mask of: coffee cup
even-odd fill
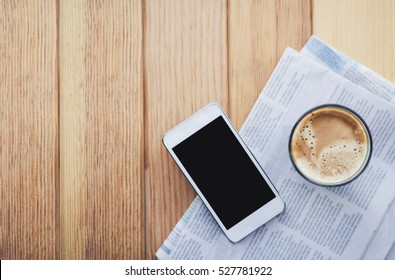
[[[327,187],[344,185],[356,179],[365,169],[370,159],[372,151],[372,140],[368,127],[360,116],[352,110],[346,107],[335,104],[328,104],[313,108],[301,116],[292,129],[289,140],[289,152],[292,163],[299,174],[312,183],[321,186]]]

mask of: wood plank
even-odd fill
[[[162,145],[162,135],[197,110],[210,102],[216,102],[220,104],[227,110],[227,4],[225,0],[217,1],[194,1],[172,0],[170,1],[147,1],[144,10],[144,78],[145,100],[145,149],[146,207],[147,221],[146,225],[147,243],[147,258],[155,258],[154,254],[180,218],[187,207],[196,195]]]
[[[60,4],[60,86],[61,112],[60,143],[61,229],[61,258],[68,259],[140,259],[145,257],[144,212],[143,148],[143,94],[142,71],[142,10],[141,1],[120,0],[116,1],[76,1],[62,0]]]
[[[348,55],[395,83],[395,16],[395,2],[391,0],[353,0],[343,1],[339,0],[329,1],[315,0],[313,14],[313,33]]]
[[[266,0],[262,1],[252,0],[248,1],[238,0],[229,2],[228,18],[229,62],[229,106],[230,116],[237,128],[241,126],[271,74],[274,68],[286,47],[291,47],[297,50],[301,48],[311,35],[311,5],[309,0],[300,1],[286,0]]]
[[[0,259],[53,259],[58,257],[58,233],[56,223],[58,212],[57,206],[58,184],[58,97],[56,1],[0,1],[0,124],[1,129],[0,138]]]

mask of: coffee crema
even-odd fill
[[[345,184],[359,175],[366,165],[370,157],[370,152],[371,145],[369,133],[367,128],[359,117],[344,107],[333,105],[330,105],[317,108],[309,112],[297,123],[291,135],[290,144],[290,148],[291,158],[295,166],[301,174],[314,183],[326,186]]]

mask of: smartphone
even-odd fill
[[[233,126],[224,112],[218,104],[212,103],[203,108],[168,132],[164,135],[163,140],[164,145],[190,183],[207,207],[229,240],[237,242],[280,213],[284,210],[285,204],[276,189]]]

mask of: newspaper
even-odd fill
[[[386,257],[386,259],[391,260],[395,260],[395,242],[392,247]],[[393,218],[395,218],[394,216]]]
[[[240,132],[245,141],[276,186],[287,204],[286,211],[236,244],[229,242],[199,198],[195,200],[158,251],[156,256],[160,259],[351,259],[362,258],[395,196],[395,189],[390,184],[394,180],[395,154],[395,111],[389,100],[383,101],[364,89],[291,49],[287,49],[253,108]],[[352,108],[364,118],[371,130],[374,144],[373,155],[368,167],[362,175],[352,183],[340,188],[320,188],[302,179],[292,166],[288,156],[287,145],[290,131],[296,119],[310,108],[325,103],[338,103]]]
[[[302,49],[300,53],[312,59],[316,62],[337,73],[343,77],[366,89],[376,96],[395,105],[395,84],[385,79],[376,73],[352,59],[326,43],[317,37],[313,35]],[[382,223],[371,241],[367,251],[365,252],[364,259],[381,259],[385,258],[389,250],[395,243],[395,203],[392,204]]]
[[[394,239],[395,231],[395,227],[394,223],[395,219],[395,202],[393,202],[376,233],[370,243],[367,250],[364,255],[362,259],[385,259],[383,258],[391,259],[395,259],[395,255],[390,254],[391,248],[393,248],[395,254],[395,244]]]
[[[313,34],[301,51],[300,53],[312,59],[316,62],[337,73],[343,77],[364,88],[376,96],[393,104],[395,104],[395,85],[370,69],[362,65],[326,43]]]

